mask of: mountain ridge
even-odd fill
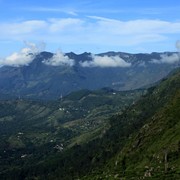
[[[180,65],[179,61],[171,64],[165,63],[152,63],[153,60],[156,59],[161,62],[161,55],[170,57],[174,52],[154,53],[148,54],[146,53],[134,54],[118,52],[112,52],[102,53],[94,56],[102,57],[106,57],[113,58],[117,57],[122,58],[124,62],[131,64],[131,66],[127,67],[83,67],[80,63],[87,62],[93,62],[93,58],[90,53],[86,52],[78,55],[72,52],[64,54],[64,56],[74,60],[75,64],[71,66],[65,65],[54,66],[43,63],[52,58],[54,54],[49,52],[43,52],[35,56],[35,58],[29,65],[16,67],[4,66],[0,68],[0,94],[13,94],[17,96],[21,96],[25,98],[42,99],[57,99],[62,95],[66,95],[73,91],[77,91],[83,89],[87,89],[92,90],[99,89],[105,87],[109,87],[118,91],[135,89],[148,86],[150,84],[152,84],[166,76],[169,72]],[[106,59],[102,59],[101,61],[106,61]]]

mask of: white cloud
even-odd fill
[[[100,67],[104,68],[111,67],[130,67],[131,65],[131,64],[125,61],[121,58],[118,56],[102,56],[92,55],[92,61],[88,61],[80,62],[81,66],[84,67]]]
[[[43,30],[43,29],[48,27],[48,25],[46,21],[40,20],[33,20],[29,21],[25,21],[14,23],[1,23],[0,25],[1,33],[0,38],[3,38],[4,35],[7,39],[8,37],[13,39],[13,37],[15,38],[19,35],[21,37],[25,35],[29,35],[32,36],[31,33],[38,33],[38,32]]]
[[[12,66],[18,67],[24,65],[28,65],[31,61],[32,63],[32,61],[34,57],[32,54],[29,54],[30,52],[28,48],[24,48],[19,52],[18,53],[16,52],[9,56],[4,59],[2,59],[0,63],[1,65]]]
[[[84,47],[87,46],[97,46],[101,47],[105,46],[112,47],[125,47],[130,46],[135,48],[138,46],[144,47],[144,44],[148,44],[161,42],[165,45],[168,38],[171,38],[171,35],[176,36],[180,34],[180,22],[174,22],[158,20],[144,19],[139,19],[128,21],[124,21],[94,16],[89,16],[82,18],[59,18],[61,19],[54,18],[42,20],[38,20],[24,21],[13,23],[0,23],[0,41],[21,41],[27,39],[33,41],[39,41],[43,40],[48,43],[61,43],[61,46],[66,46],[70,47],[80,45]]]
[[[72,11],[66,11],[66,13],[71,15],[74,16],[78,16],[78,14],[76,12]]]
[[[179,39],[176,43],[176,47],[179,52],[180,52],[180,41]]]
[[[12,66],[17,67],[27,65],[32,62],[37,54],[41,51],[42,51],[45,45],[44,43],[40,43],[39,45],[33,44],[35,43],[25,42],[26,47],[22,48],[19,52],[15,52],[13,53],[9,56],[5,58],[1,59],[0,60],[0,65],[3,66]]]
[[[44,51],[46,47],[46,43],[44,42],[40,42],[37,44],[31,42],[25,41],[24,40],[24,44],[31,49],[31,50],[34,54],[37,53]]]
[[[75,9],[60,8],[54,8],[40,7],[33,7],[31,8],[19,8],[22,10],[28,11],[43,12],[57,12],[55,13],[59,12],[57,13],[63,13],[75,16],[79,15],[73,10]]]
[[[96,22],[102,29],[106,27],[105,31],[106,30],[113,33],[126,35],[126,34],[130,35],[131,34],[138,34],[157,33],[174,33],[178,32],[179,34],[180,30],[179,28],[180,26],[180,22],[171,22],[159,20],[141,19],[127,21],[123,21],[112,19],[105,18],[101,17],[93,16],[87,16],[90,18],[96,20]]]
[[[74,60],[69,58],[68,56],[64,55],[61,51],[57,51],[57,53],[56,53],[52,56],[53,57],[47,60],[44,60],[43,63],[47,65],[54,66],[65,66],[63,65],[68,66],[73,66],[74,64]]]
[[[73,29],[71,29],[74,25],[74,29],[75,28],[79,26],[81,26],[82,20],[74,18],[67,18],[65,19],[49,19],[49,28],[50,32],[54,33],[55,32],[66,32],[68,30],[69,32],[69,27],[71,31]]]
[[[161,55],[161,59],[160,60],[154,59],[150,62],[157,64],[165,63],[169,64],[173,64],[179,61],[179,59],[178,54],[174,53],[171,55],[167,55],[165,54]]]

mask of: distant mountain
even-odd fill
[[[93,90],[105,87],[109,87],[116,90],[129,90],[149,86],[147,85],[152,84],[166,76],[171,70],[178,66],[179,66],[179,62],[173,63],[165,63],[161,60],[162,56],[170,56],[174,54],[169,52],[162,53],[140,54],[132,54],[120,52],[109,52],[96,55],[97,56],[102,57],[104,56],[113,58],[118,57],[122,58],[125,62],[131,64],[130,66],[120,67],[107,67],[91,66],[93,67],[82,66],[82,62],[92,62],[93,58],[90,53],[84,53],[78,55],[72,52],[65,54],[67,56],[75,62],[74,66],[60,65],[62,66],[52,66],[46,64],[43,62],[53,57],[53,54],[49,52],[43,52],[35,56],[34,60],[27,66],[13,67],[8,66],[4,66],[0,68],[0,94],[6,95],[6,97],[10,96],[31,98],[40,99],[56,99],[62,96],[69,94],[70,92],[85,89]]]

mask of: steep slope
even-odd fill
[[[124,176],[129,178],[138,177],[151,177],[161,179],[167,178],[176,179],[180,179],[180,158],[179,160],[180,152],[180,94],[180,90],[174,95],[173,99],[168,102],[166,106],[157,112],[151,119],[151,121],[143,126],[138,134],[131,140],[129,145],[125,146],[120,155],[118,156],[122,158],[116,158],[117,167],[119,162],[121,163],[121,171],[122,169],[122,163],[124,170]]]
[[[81,66],[81,62],[92,62],[93,60],[90,53],[85,53],[77,55],[71,52],[66,54],[69,58],[74,60],[75,64],[73,67],[63,65],[59,66],[51,66],[44,63],[43,62],[48,59],[52,58],[53,54],[48,52],[43,52],[35,56],[34,60],[28,66],[12,67],[5,66],[0,68],[0,94],[13,95],[17,97],[21,96],[22,97],[40,99],[56,99],[63,95],[63,96],[68,94],[71,92],[83,89],[87,89],[92,90],[99,89],[105,87],[109,87],[118,90],[127,90],[136,89],[141,87],[146,86],[155,82],[166,76],[171,70],[178,66],[179,66],[179,62],[173,63],[162,63],[161,60],[162,56],[169,57],[175,53],[170,53],[166,52],[162,53],[140,54],[133,54],[118,52],[109,52],[96,55],[100,57],[107,56],[111,58],[118,57],[122,58],[125,62],[132,65],[129,67],[85,67]],[[151,63],[156,59],[160,63]]]
[[[160,85],[154,88],[150,89],[151,93],[139,101],[126,112],[119,117],[113,119],[112,131],[113,131],[111,138],[115,137],[122,141],[122,132],[118,132],[121,128],[123,119],[128,121],[129,128],[124,127],[126,131],[123,133],[127,135],[125,144],[115,153],[113,158],[105,165],[103,170],[97,170],[90,175],[81,179],[117,179],[121,178],[126,179],[142,179],[146,178],[153,179],[180,179],[180,106],[180,69],[178,72],[162,82]]]

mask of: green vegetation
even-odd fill
[[[141,179],[145,178],[150,179],[180,179],[180,106],[180,71],[179,71],[166,80],[164,79],[159,86],[149,89],[149,93],[145,96],[127,111],[120,116],[112,119],[112,127],[113,135],[111,138],[116,134],[116,138],[122,141],[123,134],[127,134],[126,142],[124,144],[122,148],[120,147],[109,161],[105,164],[101,170],[96,170],[81,179]],[[124,128],[127,131],[122,134],[122,132],[116,133],[115,128],[120,131],[120,127],[122,127],[121,121],[125,120],[128,121],[128,129]],[[116,142],[120,145],[119,141]],[[135,129],[131,129],[132,126]]]
[[[36,179],[40,180],[47,179],[51,180],[58,179],[70,180],[75,179],[89,180],[112,179],[180,179],[180,68],[167,78],[162,80],[158,85],[150,88],[146,94],[142,91],[116,92],[109,89],[103,89],[100,91],[90,91],[86,90],[71,94],[55,103],[50,103],[45,106],[36,102],[33,106],[27,106],[29,110],[22,112],[27,112],[26,116],[17,116],[24,118],[18,122],[27,122],[18,126],[23,129],[25,124],[32,122],[34,124],[28,124],[27,132],[28,136],[22,131],[18,131],[12,128],[9,134],[7,130],[2,133],[1,137],[1,167],[0,179]],[[1,123],[12,124],[16,115],[13,117],[15,111],[12,107],[12,113],[4,114],[1,118],[7,117],[7,122],[4,118]],[[36,113],[37,107],[37,103],[40,109],[38,115],[28,112],[32,108]],[[32,115],[30,119],[26,118],[28,113]],[[17,105],[15,107],[21,108],[25,106]],[[46,119],[39,114],[45,115]],[[139,101],[135,101],[138,97]]]
[[[98,138],[109,128],[109,123],[108,119],[111,115],[122,111],[127,106],[128,106],[138,99],[146,91],[140,90],[125,92],[117,92],[110,89],[103,89],[98,91],[92,91],[82,90],[61,98],[60,100],[51,102],[49,101],[43,102],[18,99],[16,100],[5,100],[0,102],[0,138],[1,136],[0,145],[0,172],[8,172],[12,169],[32,166],[32,162],[39,163],[39,161],[43,161],[51,156],[60,155],[60,156],[70,148]]]

